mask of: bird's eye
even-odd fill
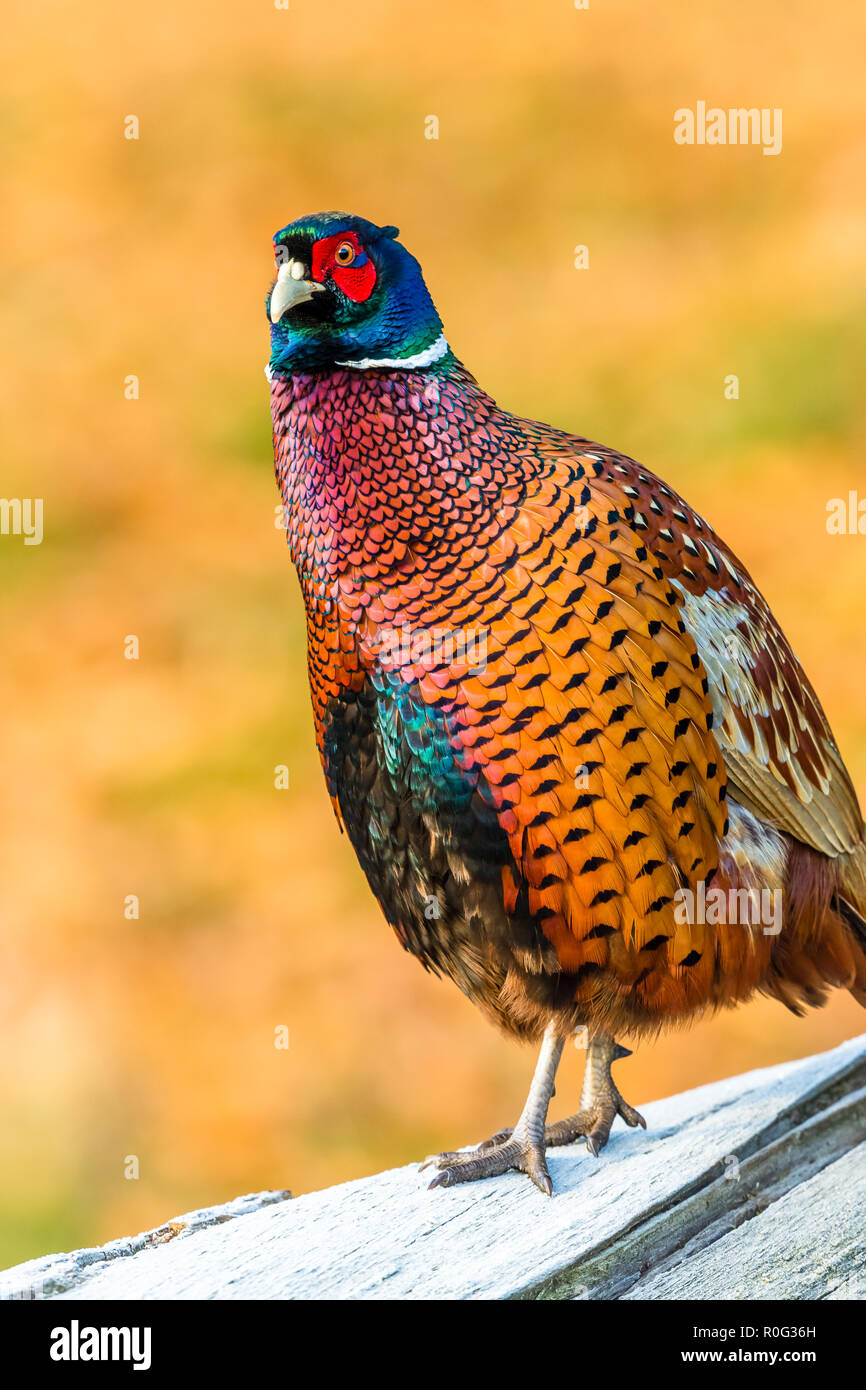
[[[335,254],[335,259],[338,265],[343,266],[348,266],[352,264],[356,256],[355,248],[348,242],[343,242],[337,248]]]

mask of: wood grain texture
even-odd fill
[[[646,1133],[615,1128],[608,1147],[597,1161],[577,1145],[548,1153],[556,1195],[547,1200],[521,1175],[513,1173],[476,1185],[429,1192],[415,1164],[290,1200],[287,1192],[267,1192],[187,1215],[152,1232],[104,1247],[31,1261],[0,1276],[0,1297],[112,1298],[495,1299],[861,1298],[865,1295],[863,1215],[866,1187],[866,1042],[866,1035],[825,1054],[730,1079],[641,1107],[649,1125]]]

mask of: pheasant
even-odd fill
[[[274,452],[289,547],[306,606],[309,674],[317,742],[333,806],[388,922],[404,947],[429,970],[449,978],[507,1034],[541,1043],[537,1067],[518,1123],[474,1150],[438,1154],[431,1186],[445,1186],[517,1169],[551,1194],[545,1149],[582,1138],[593,1155],[604,1146],[617,1115],[632,1127],[645,1124],[611,1079],[612,1062],[629,1054],[616,1037],[640,1038],[762,991],[798,1013],[841,986],[866,1005],[866,846],[859,802],[816,695],[746,567],[698,514],[658,477],[626,455],[499,408],[452,352],[417,262],[397,240],[398,230],[341,212],[295,220],[274,236],[277,275],[267,297]],[[578,1031],[588,1046],[578,1112],[545,1125],[564,1040]]]

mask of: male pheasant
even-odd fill
[[[795,1011],[824,1002],[827,986],[844,986],[866,1005],[866,849],[858,800],[816,695],[747,570],[700,516],[654,474],[614,450],[506,412],[490,398],[452,352],[416,261],[397,240],[397,231],[346,213],[299,218],[275,235],[277,276],[268,297],[274,451],[289,543],[307,609],[309,674],[319,750],[333,803],[383,911],[403,946],[432,971],[450,977],[495,1023],[519,1038],[542,1041],[537,1069],[519,1122],[474,1151],[438,1155],[433,1187],[519,1169],[551,1193],[544,1147],[583,1138],[594,1154],[605,1144],[617,1113],[631,1126],[644,1123],[611,1081],[619,1033],[637,1037],[763,991]],[[579,1028],[589,1042],[579,1111],[544,1129],[563,1041]]]

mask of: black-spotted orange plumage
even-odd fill
[[[614,451],[505,412],[452,355],[416,264],[395,239],[395,232],[340,213],[293,222],[275,238],[279,275],[269,301],[272,329],[271,386],[276,466],[308,618],[309,668],[318,742],[334,805],[384,912],[406,949],[456,984],[506,1030],[545,1041],[534,1099],[517,1126],[479,1157],[443,1156],[437,1183],[523,1166],[548,1191],[540,1133],[562,1037],[583,1025],[593,1038],[582,1110],[550,1143],[585,1134],[592,1148],[605,1141],[615,1112],[638,1124],[609,1079],[618,1031],[638,1035],[763,989],[793,1008],[822,1001],[827,985],[848,986],[866,1003],[866,851],[858,802],[817,698],[759,592],[738,560],[700,517],[655,475]]]

